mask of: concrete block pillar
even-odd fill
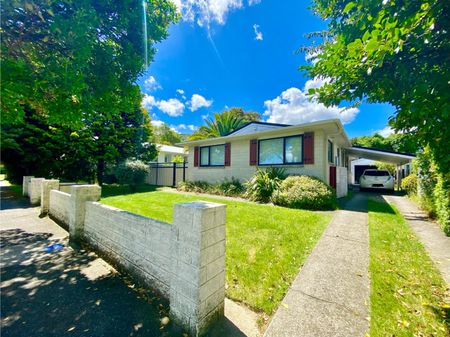
[[[49,211],[50,195],[50,191],[53,190],[59,190],[59,180],[45,180],[42,182],[41,195],[41,215],[46,215]]]
[[[226,205],[199,201],[174,205],[174,209],[172,259],[172,277],[170,283],[170,309],[172,317],[189,331],[192,336],[201,336],[212,322],[224,315],[225,283],[225,246],[226,230],[225,226],[226,214]]]
[[[41,196],[42,182],[46,179],[42,178],[31,178],[30,180],[28,192],[31,204],[36,205],[40,204]]]
[[[85,205],[87,201],[98,201],[101,196],[101,187],[97,185],[76,185],[71,187],[70,195],[71,195],[70,201],[69,218],[69,231],[71,238],[76,240],[80,239],[83,235],[84,229],[85,209]]]
[[[23,176],[23,183],[22,185],[23,189],[22,194],[23,192],[23,196],[28,196],[28,192],[30,183],[31,182],[31,178],[34,178],[34,176]]]

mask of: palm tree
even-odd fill
[[[219,137],[224,136],[241,127],[249,122],[253,120],[259,120],[259,114],[252,112],[246,113],[245,114],[241,108],[232,108],[221,113],[214,113],[214,118],[209,118],[205,119],[206,125],[198,127],[200,128],[187,138],[190,140],[196,140]]]

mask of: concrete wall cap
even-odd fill
[[[191,201],[193,202],[181,203],[174,205],[177,206],[193,208],[199,209],[218,208],[226,208],[227,205],[212,202],[200,201]]]

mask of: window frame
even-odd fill
[[[304,134],[296,134],[298,135],[294,135],[282,137],[277,137],[262,139],[258,139],[257,156],[257,165],[260,166],[280,166],[299,165],[303,165],[304,163]],[[283,139],[283,152],[282,156],[283,158],[283,163],[277,164],[261,164],[260,161],[260,143],[264,141],[272,140],[276,140],[279,139]],[[301,138],[301,161],[297,162],[286,162],[286,139],[290,139],[288,138]]]
[[[199,147],[199,167],[225,167],[225,151],[226,143],[222,144],[203,146]],[[221,146],[224,148],[223,154],[224,152],[223,164],[219,165],[211,165],[211,147],[218,147]],[[207,148],[208,150],[208,164],[206,165],[202,164],[202,150]]]
[[[327,148],[327,153],[328,163],[335,164],[334,161],[334,145],[332,141],[328,139]],[[331,146],[331,153],[330,150],[330,144]]]

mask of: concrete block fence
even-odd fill
[[[23,180],[23,194],[29,197],[32,204],[41,204],[41,214],[48,214],[67,227],[72,239],[84,241],[107,258],[136,277],[140,281],[158,290],[169,299],[171,316],[193,336],[203,335],[214,320],[224,315],[225,283],[225,229],[226,205],[199,201],[174,205],[173,225],[153,219],[134,214],[98,203],[101,195],[101,188],[96,185],[74,185],[60,184],[58,180],[49,180],[27,176]]]

